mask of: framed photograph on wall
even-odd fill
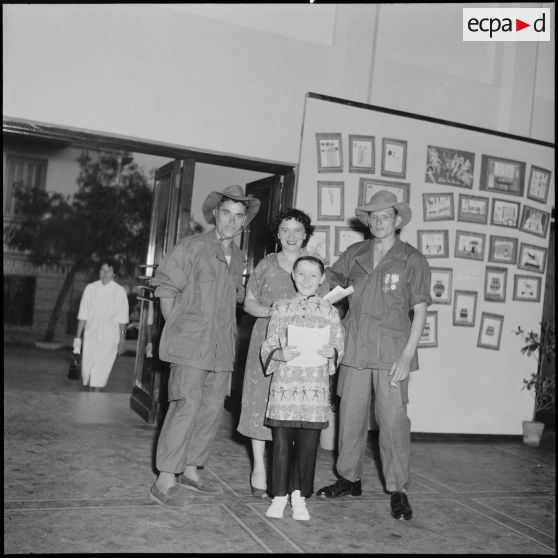
[[[520,225],[520,230],[527,233],[544,238],[546,238],[550,221],[550,213],[524,204]]]
[[[475,157],[475,153],[455,149],[428,145],[427,149],[425,181],[431,183],[462,187],[472,189]]]
[[[503,324],[504,316],[490,313],[483,312],[481,317],[477,347],[499,350]]]
[[[529,181],[527,191],[527,198],[546,204],[548,196],[551,174],[550,170],[545,169],[532,165],[531,167]]]
[[[481,190],[497,192],[518,196],[523,196],[525,176],[525,163],[508,159],[490,156],[486,155],[482,155],[480,187]]]
[[[500,236],[490,235],[488,261],[494,263],[513,264],[517,264],[518,240],[515,238]]]
[[[423,196],[423,221],[429,221],[454,220],[454,206],[453,193],[445,193],[441,194],[433,193],[425,193]]]
[[[375,173],[375,136],[356,135],[350,134],[349,137],[349,172],[366,173]]]
[[[323,221],[344,221],[344,183],[336,181],[318,181],[318,220]]]
[[[343,167],[342,137],[341,133],[316,133],[316,139],[318,163],[318,172],[343,172]]]
[[[430,293],[433,304],[451,304],[452,282],[452,278],[453,270],[450,268],[442,268],[430,267],[431,275],[431,289]]]
[[[454,257],[478,260],[483,261],[485,252],[486,235],[482,233],[475,233],[458,230],[456,231],[455,252]]]
[[[427,311],[426,316],[424,328],[418,343],[417,347],[419,348],[438,347],[438,311]]]
[[[488,218],[489,198],[478,196],[463,194],[459,194],[457,220],[459,221],[476,223],[481,224],[488,224]]]
[[[382,145],[381,176],[405,178],[406,172],[407,146],[407,141],[390,138],[383,138]]]
[[[306,246],[306,250],[315,252],[319,255],[325,266],[330,264],[329,254],[330,248],[330,226],[322,226],[316,225],[313,232]]]
[[[491,225],[494,225],[513,228],[517,228],[519,219],[520,209],[520,204],[521,203],[494,198],[492,201]]]
[[[487,266],[485,274],[484,297],[484,301],[499,302],[506,302],[507,273],[507,268]]]
[[[477,291],[461,290],[455,290],[454,296],[453,317],[453,325],[458,326],[463,326],[472,327],[475,325],[475,321],[477,298]]]
[[[449,234],[447,230],[417,230],[417,246],[419,251],[427,258],[447,258],[449,255]]]
[[[540,273],[544,273],[547,255],[547,250],[548,249],[525,243],[521,243],[518,260],[518,269]]]
[[[335,226],[335,242],[334,255],[341,255],[350,245],[364,240],[366,236],[366,231],[349,227]]]
[[[357,205],[361,206],[369,203],[372,196],[377,192],[381,190],[386,190],[396,195],[399,202],[404,202],[409,203],[410,195],[410,183],[395,182],[369,178],[360,178],[359,183],[358,201]]]
[[[513,301],[539,302],[540,301],[542,277],[538,276],[520,275],[515,273],[514,278]]]

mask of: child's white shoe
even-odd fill
[[[288,500],[288,496],[287,495],[283,496],[275,496],[272,501],[269,507],[266,511],[266,516],[271,518],[275,518],[279,519],[283,517],[283,513],[286,506]]]
[[[305,497],[301,496],[300,490],[295,490],[291,495],[291,504],[293,512],[293,519],[297,520],[301,520],[305,521],[311,519],[308,511],[306,505]]]

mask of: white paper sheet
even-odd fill
[[[287,362],[290,365],[308,367],[315,367],[327,363],[327,358],[323,357],[317,353],[317,350],[329,344],[330,334],[330,326],[320,328],[302,327],[289,324],[287,332],[287,341],[290,346],[296,346],[296,350],[302,354]]]
[[[354,293],[354,289],[352,285],[346,288],[338,286],[335,287],[324,296],[323,295],[323,299],[328,301],[332,304],[334,304],[340,300]]]

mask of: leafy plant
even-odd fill
[[[541,334],[533,331],[525,332],[520,326],[513,332],[523,337],[525,344],[520,350],[520,353],[535,357],[537,361],[537,371],[530,374],[529,378],[523,380],[524,385],[522,389],[533,390],[535,401],[532,420],[535,421],[536,414],[542,410],[554,407],[555,403],[555,373],[546,375],[542,373],[542,366],[545,361],[549,362],[555,357],[555,327],[549,321],[541,323]]]

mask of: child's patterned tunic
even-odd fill
[[[271,427],[299,427],[319,429],[326,428],[328,424],[330,393],[329,392],[329,375],[335,373],[337,364],[343,356],[344,340],[344,332],[337,309],[328,302],[315,296],[304,298],[299,296],[289,301],[281,301],[274,304],[266,338],[261,349],[262,360],[266,366],[266,374],[273,374],[264,424]],[[287,344],[287,329],[290,324],[302,327],[330,327],[330,343],[336,350],[335,357],[328,359],[327,363],[316,367],[308,367],[292,366],[287,362],[272,360],[273,353]],[[296,340],[290,339],[288,344],[296,346]]]

